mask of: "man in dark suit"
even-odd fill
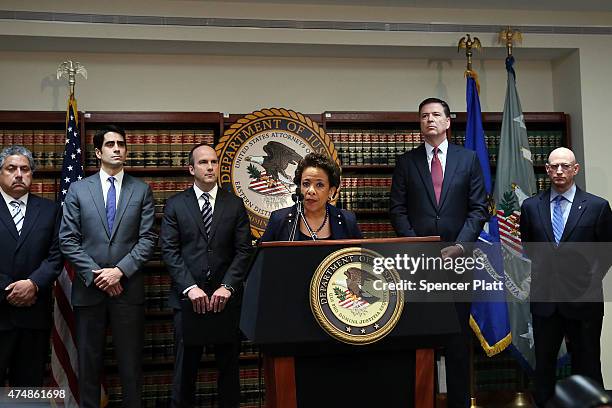
[[[453,244],[442,249],[442,258],[462,256],[470,243],[476,241],[488,217],[485,186],[481,169],[475,152],[448,142],[446,134],[451,125],[450,110],[446,102],[436,98],[429,98],[420,103],[419,109],[421,133],[425,143],[401,156],[396,166],[392,181],[390,211],[391,222],[398,236],[440,236],[442,241]],[[469,326],[470,303],[455,303],[461,333],[448,337],[446,348],[448,407],[468,407],[470,403],[469,362],[470,331]]]
[[[31,152],[22,146],[15,145],[5,148],[0,154],[0,191],[2,198],[0,205],[0,244],[3,254],[0,264],[0,345],[0,384],[4,385],[7,378],[11,387],[39,387],[43,386],[44,367],[49,351],[49,332],[52,324],[51,305],[51,286],[61,271],[62,261],[57,238],[58,216],[58,206],[50,200],[41,198],[29,192],[35,167]]]
[[[542,407],[553,397],[555,384],[557,355],[563,338],[567,337],[571,358],[573,374],[585,375],[603,385],[600,360],[600,339],[604,309],[603,304],[602,280],[610,265],[610,251],[609,244],[612,240],[612,213],[608,201],[584,191],[576,186],[574,179],[580,168],[572,151],[566,148],[559,148],[550,153],[546,169],[552,187],[532,198],[526,199],[522,204],[520,225],[521,239],[525,244],[525,249],[532,262],[531,307],[536,363],[536,403]]]
[[[173,382],[172,407],[189,407],[194,405],[195,386],[203,345],[184,342],[188,335],[194,335],[183,331],[183,313],[192,313],[181,311],[181,302],[192,308],[196,314],[221,313],[220,319],[225,319],[223,326],[227,333],[209,333],[218,340],[214,346],[216,362],[219,370],[218,389],[221,407],[238,407],[240,403],[239,360],[240,341],[238,329],[239,313],[244,282],[250,257],[251,239],[248,215],[241,199],[217,187],[218,169],[218,158],[213,148],[202,144],[194,147],[189,154],[189,171],[194,177],[194,186],[167,199],[161,229],[161,245],[163,259],[172,278],[172,286],[168,302],[174,310],[175,340],[175,369]]]
[[[95,133],[94,140],[95,153],[101,164],[99,172],[71,185],[64,203],[64,211],[59,235],[61,251],[73,266],[76,274],[72,287],[71,299],[75,314],[80,403],[81,407],[100,407],[100,386],[107,322],[111,326],[123,394],[123,406],[128,407],[141,407],[142,371],[141,364],[144,339],[144,279],[141,266],[152,257],[157,235],[153,232],[154,208],[151,190],[147,184],[124,173],[123,168],[127,153],[124,131],[116,126],[105,126]]]

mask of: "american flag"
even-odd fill
[[[73,310],[70,302],[72,281],[74,277],[74,272],[70,264],[66,262],[63,270],[55,285],[54,292],[54,323],[51,337],[52,343],[51,366],[54,385],[67,391],[63,406],[70,407],[77,407],[79,401],[77,372],[77,353],[75,337],[75,326]],[[82,179],[84,175],[80,135],[78,126],[77,105],[73,95],[71,95],[68,104],[66,120],[66,134],[64,155],[58,199],[62,206],[71,183]]]

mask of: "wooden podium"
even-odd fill
[[[406,298],[403,312],[395,328],[383,339],[371,345],[350,345],[339,342],[324,331],[316,321],[311,311],[309,297],[310,283],[314,272],[322,261],[333,252],[350,247],[368,248],[388,258],[395,254],[437,252],[438,237],[420,237],[416,238],[391,238],[387,239],[275,242],[261,243],[251,265],[244,295],[241,317],[241,329],[252,342],[259,345],[264,353],[264,363],[266,390],[266,406],[270,408],[298,408],[302,399],[313,396],[309,392],[323,394],[317,387],[302,384],[302,398],[298,390],[296,359],[303,361],[318,357],[322,365],[330,364],[329,370],[338,370],[338,365],[331,367],[338,355],[347,356],[354,362],[364,361],[364,371],[368,371],[369,361],[377,363],[384,358],[385,372],[374,372],[371,376],[386,384],[394,384],[396,388],[405,388],[410,393],[414,392],[414,401],[407,394],[401,401],[409,400],[403,406],[421,408],[433,408],[435,399],[434,384],[434,347],[443,344],[443,337],[459,331],[454,305],[450,303],[426,303]],[[397,406],[397,402],[386,402],[383,396],[375,402],[381,406]],[[416,360],[415,371],[406,373],[404,363],[412,366]],[[310,383],[315,384],[318,378],[309,378]],[[320,384],[322,390],[326,384]],[[392,392],[403,392],[399,389]]]

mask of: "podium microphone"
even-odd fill
[[[293,201],[296,203],[296,212],[293,225],[290,232],[289,241],[294,241],[296,236],[297,231],[300,218],[302,214],[303,208],[303,203],[304,197],[298,187],[295,192],[292,196]]]
[[[304,198],[304,197],[300,190],[296,189],[295,193],[292,194],[292,200],[296,203],[301,202],[299,203],[303,202]]]

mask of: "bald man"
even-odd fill
[[[600,249],[602,244],[584,244],[589,243],[608,243],[612,241],[612,213],[608,201],[577,188],[574,179],[580,169],[573,152],[566,148],[559,148],[550,153],[546,167],[547,174],[551,181],[551,188],[522,202],[520,230],[527,254],[532,262],[531,307],[536,360],[536,402],[541,408],[552,398],[555,385],[557,355],[563,338],[567,336],[572,364],[572,373],[585,375],[603,385],[600,360],[600,339],[603,316],[603,296],[601,281],[610,265],[610,256]],[[583,296],[589,287],[597,295],[585,300]],[[591,248],[588,254],[584,251]]]
[[[181,304],[190,304],[194,312],[200,314],[220,313],[217,320],[223,333],[210,333],[215,339],[215,358],[219,372],[218,380],[219,408],[238,408],[240,404],[239,354],[240,340],[238,327],[244,280],[247,274],[251,245],[250,227],[247,212],[241,199],[217,186],[219,163],[215,150],[208,145],[195,145],[189,154],[189,172],[194,178],[193,186],[169,198],[165,207],[160,236],[162,255],[173,282],[168,302],[174,311],[175,341],[175,363],[171,407],[175,408],[192,407],[195,401],[197,375],[203,350],[203,344],[190,344],[184,340],[191,336],[187,328],[183,327],[183,312]]]

